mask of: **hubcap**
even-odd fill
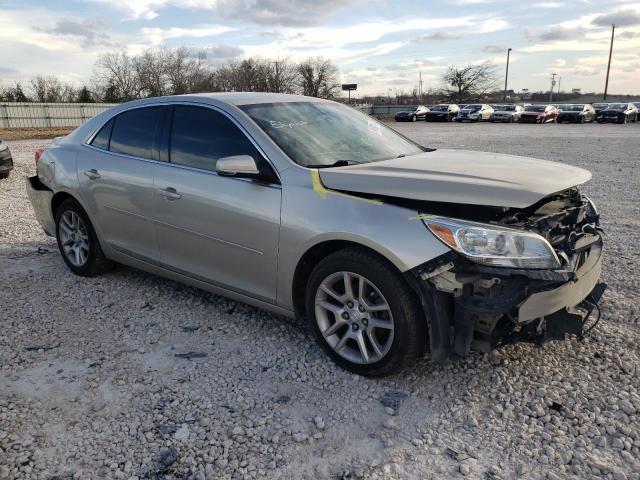
[[[61,215],[59,223],[59,229],[60,243],[62,247],[63,253],[69,262],[76,267],[81,267],[87,262],[89,251],[89,241],[87,229],[83,221],[77,213],[71,210],[67,210]]]
[[[329,346],[342,357],[356,364],[369,364],[381,360],[390,350],[394,336],[394,321],[388,302],[377,287],[363,276],[350,272],[336,272],[323,280],[318,288],[315,298],[315,316],[319,329]]]

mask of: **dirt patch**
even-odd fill
[[[48,128],[18,128],[0,129],[0,137],[4,140],[19,140],[42,139],[48,139],[59,136],[63,136],[68,134],[76,128],[74,127],[50,127]]]

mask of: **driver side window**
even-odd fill
[[[172,163],[206,170],[215,171],[217,160],[224,157],[239,155],[251,155],[259,165],[263,162],[261,155],[244,133],[228,118],[223,114],[208,108],[193,106],[176,105],[174,109],[169,146],[169,161]]]

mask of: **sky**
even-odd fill
[[[27,80],[36,75],[54,75],[77,86],[91,78],[95,61],[100,53],[125,50],[132,55],[156,46],[189,46],[204,49],[211,64],[218,64],[251,56],[298,59],[310,56],[326,56],[337,65],[342,83],[358,83],[358,95],[409,92],[416,87],[421,73],[424,91],[441,86],[441,76],[447,66],[486,62],[494,64],[500,75],[504,75],[507,48],[512,48],[508,86],[516,90],[544,91],[549,89],[550,73],[559,74],[562,91],[580,87],[583,92],[603,92],[612,22],[617,24],[609,92],[640,94],[640,0],[513,1],[509,0],[82,0],[0,0],[0,82],[6,84]]]

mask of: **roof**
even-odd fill
[[[318,98],[305,96],[279,93],[253,92],[213,92],[209,93],[190,94],[183,96],[177,96],[173,98],[186,97],[204,97],[235,105],[240,105],[266,103],[301,102],[320,102],[324,100]]]

